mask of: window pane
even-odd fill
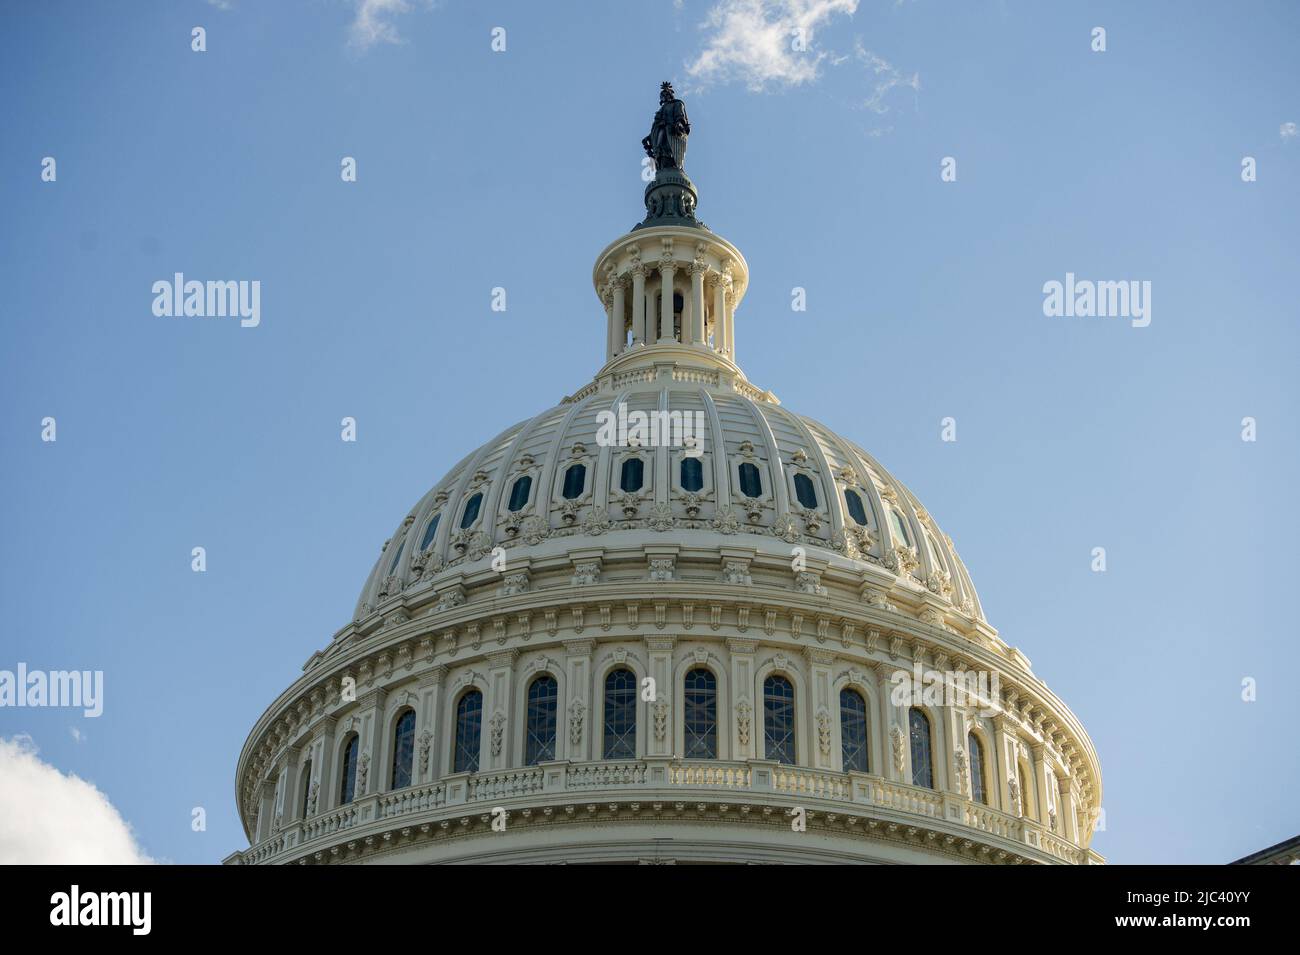
[[[389,567],[388,574],[391,575],[395,573],[402,551],[403,542],[400,542],[396,545],[392,560]]]
[[[764,683],[764,711],[765,757],[782,763],[795,764],[794,713],[794,690],[789,680],[781,676],[768,676]]]
[[[477,772],[479,760],[482,712],[482,694],[476,689],[465,694],[460,700],[457,710],[456,741],[454,760],[454,772]]]
[[[690,671],[686,676],[684,686],[684,758],[703,759],[717,759],[717,695],[716,678],[710,670],[698,668]]]
[[[867,736],[867,717],[866,704],[862,696],[854,691],[846,689],[840,692],[841,727],[843,763],[843,771],[869,772]]]
[[[530,494],[532,480],[531,476],[523,476],[516,481],[512,489],[508,510],[512,512],[518,511],[526,505]]]
[[[585,465],[575,464],[566,471],[562,493],[564,498],[570,500],[578,498],[582,493],[585,482]]]
[[[433,542],[436,534],[440,517],[440,513],[434,516],[427,526],[421,542],[420,548],[421,552],[427,550]]]
[[[643,461],[638,458],[630,458],[623,462],[621,472],[620,488],[626,492],[637,492],[643,487]]]
[[[633,673],[625,668],[611,671],[605,680],[604,704],[603,759],[634,759],[636,751],[636,723],[637,683]]]
[[[929,719],[920,710],[913,708],[909,711],[909,720],[912,764],[912,785],[933,789],[933,777],[931,759],[931,740]]]
[[[977,736],[971,732],[968,737],[969,768],[970,766],[972,800],[987,805],[987,795],[985,790],[982,746]]]
[[[481,504],[482,498],[482,493],[476,493],[467,501],[460,525],[463,530],[471,526],[477,518]]]
[[[683,490],[689,492],[698,492],[703,486],[703,479],[702,462],[697,458],[682,458],[680,472],[680,482]]]
[[[860,526],[866,526],[868,522],[863,503],[860,497],[855,491],[845,489],[844,496],[848,512],[853,520]]]
[[[762,486],[760,474],[756,465],[746,462],[739,465],[739,481],[742,494],[748,497],[760,497],[762,493]]]
[[[415,713],[409,710],[401,716],[396,725],[393,761],[390,785],[390,789],[398,789],[411,785],[414,743]]]
[[[911,546],[910,538],[905,523],[897,510],[891,509],[890,512],[891,521],[896,536],[899,537],[906,546]]]
[[[556,680],[549,676],[542,676],[532,682],[528,688],[527,701],[527,721],[525,745],[525,764],[530,765],[555,759],[558,688]]]
[[[342,762],[342,780],[340,796],[340,805],[346,805],[352,802],[355,794],[356,773],[359,741],[359,737],[353,734],[346,745]]]
[[[798,501],[804,508],[815,509],[817,505],[817,496],[812,481],[807,475],[797,473],[794,477],[794,485]]]

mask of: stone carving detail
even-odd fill
[[[674,580],[675,558],[671,557],[655,557],[649,559],[649,577],[650,581],[663,582]]]
[[[364,795],[367,790],[368,773],[370,762],[370,753],[367,751],[362,753],[358,761],[356,773],[356,791],[358,796]]]
[[[806,532],[815,535],[827,519],[826,515],[815,510],[802,508],[796,506],[798,515],[803,522]]]
[[[729,535],[737,533],[740,527],[740,521],[731,507],[727,506],[718,511],[710,523],[713,528],[722,534]]]
[[[947,599],[951,597],[953,590],[950,574],[945,570],[936,569],[929,574],[926,580],[926,586],[930,591]]]
[[[829,758],[831,749],[831,728],[829,712],[823,706],[818,712],[816,717],[819,749],[823,758]]]
[[[963,796],[967,794],[967,759],[966,755],[962,749],[959,748],[954,751],[954,761],[956,772],[956,778],[958,793]]]
[[[319,790],[319,782],[313,781],[309,786],[306,808],[306,815],[314,815],[317,807]]]
[[[724,580],[727,584],[751,586],[753,582],[748,570],[748,562],[740,560],[727,560],[724,565]]]
[[[491,754],[494,758],[500,756],[502,748],[505,720],[504,714],[499,711],[493,715],[490,721],[490,748]]]
[[[799,592],[817,595],[826,595],[827,591],[821,584],[820,573],[804,571],[795,575],[795,590]]]
[[[885,592],[876,588],[864,586],[862,593],[862,597],[868,606],[880,610],[894,610],[893,606],[888,600]]]
[[[1007,784],[1013,815],[1020,815],[1022,811],[1021,802],[1021,794],[1018,780],[1014,774],[1008,777]]]
[[[611,528],[613,523],[604,507],[597,507],[592,509],[583,523],[582,528],[584,533],[591,536],[598,536]]]
[[[897,775],[901,778],[905,770],[905,762],[904,735],[902,731],[898,726],[893,726],[890,732],[894,765]]]
[[[923,622],[943,629],[945,625],[943,616],[935,607],[925,606],[921,610],[917,617]]]
[[[669,710],[669,705],[667,701],[661,699],[654,704],[653,714],[654,724],[654,733],[656,741],[662,743],[666,738]]]
[[[640,505],[640,501],[636,493],[623,491],[614,495],[615,500],[622,511],[625,519],[629,520],[635,518],[638,512]]]
[[[520,533],[525,541],[530,545],[536,545],[549,536],[550,529],[545,517],[534,514],[527,517],[520,525]]]
[[[445,565],[444,559],[439,555],[430,552],[426,552],[423,571],[421,575],[421,579],[426,580],[430,579],[444,569]]]
[[[466,599],[466,593],[464,587],[460,585],[455,585],[439,593],[439,600],[436,606],[436,611],[443,611],[453,609],[463,604]]]
[[[585,705],[582,700],[574,700],[569,709],[570,744],[576,747],[580,745],[582,740],[585,711]]]
[[[410,615],[408,611],[403,608],[398,608],[384,617],[383,628],[386,630],[394,628],[410,620]]]
[[[787,543],[794,543],[798,541],[800,536],[799,530],[794,516],[787,513],[779,516],[771,529],[771,533]]]
[[[513,596],[529,592],[530,585],[530,574],[526,571],[521,571],[505,576],[502,591],[502,596]]]
[[[698,518],[703,503],[705,499],[703,495],[695,492],[686,492],[681,498],[688,518],[693,519]]]
[[[429,769],[429,764],[431,748],[432,736],[431,732],[426,728],[420,735],[418,753],[421,777],[426,779]]]
[[[660,503],[652,506],[650,515],[647,521],[649,527],[653,530],[660,532],[671,530],[676,523],[672,513],[671,506],[667,503]]]
[[[761,523],[763,516],[764,506],[761,498],[742,497],[741,504],[748,520],[752,523]]]
[[[883,561],[883,565],[899,576],[911,573],[918,567],[918,560],[916,552],[913,548],[895,545],[886,555]]]
[[[598,582],[600,573],[600,561],[581,561],[576,563],[574,573],[571,579],[572,586],[584,586],[593,585]]]
[[[380,588],[378,595],[382,597],[396,594],[401,592],[402,588],[402,582],[399,575],[394,574],[386,576]]]
[[[749,746],[752,716],[752,706],[747,698],[743,698],[736,704],[736,715],[738,739],[741,746]]]

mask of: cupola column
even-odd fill
[[[726,328],[729,323],[727,317],[728,308],[726,284],[720,274],[714,282],[714,347],[717,352],[725,354],[726,350]]]
[[[705,339],[704,280],[707,267],[702,258],[697,258],[690,267],[691,281],[691,322],[690,341],[695,344],[705,344]]]
[[[636,260],[630,269],[633,285],[633,346],[647,344],[646,309],[645,280],[646,267]]]
[[[674,291],[673,286],[676,268],[675,262],[671,257],[671,253],[666,253],[660,262],[661,288],[661,296],[660,323],[658,341],[662,343],[674,341],[673,320]]]
[[[620,275],[614,279],[613,294],[613,312],[611,322],[611,358],[621,353],[626,342],[625,307],[625,277]]]
[[[607,319],[607,348],[606,361],[611,360],[616,355],[614,333],[615,313],[612,289],[612,285],[607,288],[603,297]]]

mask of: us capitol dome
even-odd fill
[[[740,250],[695,218],[697,191],[682,169],[690,127],[681,101],[666,83],[646,148],[657,170],[645,193],[646,219],[599,252],[591,277],[605,316],[603,367],[562,403],[508,428],[465,457],[399,519],[362,589],[354,615],[256,722],[238,757],[237,806],[250,845],[226,863],[1101,863],[1089,846],[1102,795],[1098,755],[1080,722],[987,622],[969,573],[948,536],[910,491],[863,449],[749,382],[737,362],[735,319],[746,292],[749,270]]]

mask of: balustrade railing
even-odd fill
[[[354,827],[396,817],[445,809],[454,811],[456,802],[470,803],[556,792],[590,792],[603,789],[694,788],[759,794],[763,791],[801,798],[869,805],[937,820],[961,823],[973,830],[1033,848],[1066,862],[1079,863],[1085,852],[1053,832],[1015,816],[956,796],[863,774],[845,774],[770,763],[753,763],[680,760],[660,763],[651,771],[652,760],[562,763],[470,775],[457,797],[456,788],[439,781],[369,797],[301,821],[296,839],[293,830],[285,830],[246,851],[241,860],[245,865],[265,862],[317,840]],[[947,814],[944,807],[955,802],[960,807]]]

